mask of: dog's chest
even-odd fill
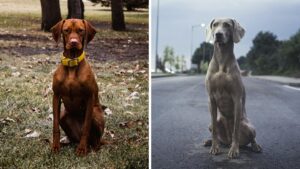
[[[62,94],[71,98],[78,97],[78,96],[80,97],[84,94],[85,90],[84,83],[80,77],[73,72],[69,72],[65,77],[62,82],[61,89]]]
[[[224,90],[226,91],[230,90],[232,85],[229,85],[233,83],[233,79],[232,75],[228,74],[230,73],[227,73],[220,71],[218,72],[217,72],[209,77],[210,78],[209,83],[210,81],[210,87],[212,90],[210,91],[219,91],[219,90],[223,92]]]
[[[210,77],[210,85],[209,85],[211,89],[210,90],[212,95],[216,101],[218,107],[221,113],[225,116],[231,116],[232,114],[233,104],[232,95],[231,95],[233,88],[232,90],[232,85],[233,78],[230,74],[223,72],[217,72],[217,73]]]

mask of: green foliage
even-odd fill
[[[208,63],[210,60],[213,53],[214,48],[212,44],[205,42],[204,42],[199,45],[201,46],[197,48],[194,53],[192,57],[192,64],[194,64],[198,65],[198,72],[202,72],[201,69],[201,63],[203,62]]]
[[[276,59],[276,55],[275,54],[277,53],[281,43],[273,33],[269,32],[259,32],[253,41],[253,46],[247,54],[247,59],[248,63],[252,70],[254,74],[270,74],[275,71],[278,70],[278,63]]]
[[[209,62],[201,62],[200,66],[200,70],[202,74],[203,73],[206,74],[209,64]]]
[[[186,68],[186,63],[185,56],[183,55],[181,56],[176,56],[175,59],[175,65],[174,66],[177,72],[183,72]]]
[[[247,63],[247,58],[244,56],[242,56],[238,58],[237,61],[239,65],[241,70],[248,70],[249,69]]]
[[[172,47],[166,46],[163,53],[164,53],[163,56],[163,65],[166,69],[166,63],[170,64],[169,65],[169,69],[172,70],[172,68],[174,65],[175,60],[174,55],[174,51]]]
[[[299,75],[300,75],[300,29],[296,34],[291,37],[288,41],[284,41],[283,44],[278,53],[279,61],[279,72],[283,73],[288,72],[294,72]]]
[[[253,41],[253,45],[249,52],[247,53],[246,57],[241,57],[237,60],[240,65],[241,69],[249,69],[253,71],[253,74],[279,74],[296,76],[300,76],[300,29],[296,34],[292,36],[289,40],[285,41],[281,41],[277,40],[277,36],[270,32],[259,32]]]

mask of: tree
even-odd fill
[[[59,1],[60,0],[40,0],[41,4],[42,13],[41,30],[46,31],[50,31],[51,28],[58,22],[62,19],[60,10]]]
[[[209,62],[212,56],[214,47],[213,46],[212,44],[205,42],[204,42],[199,45],[201,46],[197,48],[194,53],[192,57],[192,64],[196,64],[197,65],[197,69],[199,73],[200,72],[201,66],[201,62]]]
[[[278,54],[279,72],[287,74],[293,74],[297,76],[300,76],[300,30],[288,40],[284,42],[283,42],[282,46],[279,50]]]
[[[250,50],[247,54],[247,63],[253,72],[253,74],[271,74],[275,71],[278,70],[278,60],[277,55],[276,55],[281,45],[281,43],[273,33],[269,32],[259,32],[253,41],[253,45]]]
[[[126,29],[125,24],[124,16],[123,11],[123,7],[122,0],[112,0],[111,3],[112,19],[112,29],[118,31],[122,31]]]
[[[175,67],[176,71],[179,71],[182,63],[181,62],[181,58],[178,56],[176,56],[175,59]]]
[[[84,19],[84,5],[82,0],[68,0],[68,13],[67,17],[68,19],[73,18]]]
[[[247,58],[244,56],[242,56],[238,58],[237,61],[241,70],[245,70],[248,69],[247,66]]]
[[[171,71],[174,64],[175,59],[174,58],[174,51],[172,47],[167,46],[164,50],[163,63],[163,65],[166,69],[166,63],[170,64],[169,65],[169,70]]]

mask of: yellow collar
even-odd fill
[[[71,59],[72,58],[68,58],[64,56],[62,56],[61,61],[62,65],[70,67],[78,66],[81,61],[85,58],[85,52],[83,51],[81,55],[78,57]]]

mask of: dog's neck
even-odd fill
[[[80,49],[68,49],[70,50],[65,49],[63,53],[64,56],[68,58],[73,59],[78,57],[82,54],[83,50],[83,49],[78,50]]]
[[[233,42],[231,42],[224,44],[214,43],[214,52],[213,56],[218,66],[219,71],[227,72],[227,67],[232,64],[229,64],[235,61],[234,60],[235,58],[234,53],[234,46]]]

